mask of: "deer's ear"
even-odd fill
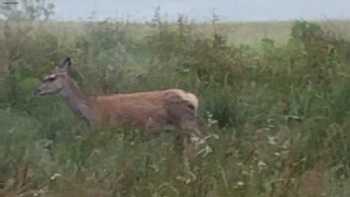
[[[58,68],[61,69],[69,69],[69,68],[71,65],[71,58],[70,57],[66,57],[60,65],[58,65]]]

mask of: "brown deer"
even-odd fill
[[[186,150],[192,142],[199,144],[204,142],[197,122],[198,98],[193,94],[180,89],[172,89],[144,92],[115,94],[104,96],[85,96],[70,76],[69,73],[69,68],[71,65],[71,58],[66,58],[63,63],[56,67],[51,74],[45,77],[41,84],[32,94],[40,96],[49,95],[61,95],[72,111],[78,114],[94,127],[113,127],[126,126],[144,129],[146,133],[151,133],[158,132],[170,126],[176,129],[180,134],[184,148],[184,156],[187,157],[189,150]]]

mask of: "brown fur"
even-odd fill
[[[192,94],[179,89],[170,89],[166,90],[134,93],[126,94],[118,94],[107,96],[90,97],[89,104],[96,113],[96,124],[99,126],[105,125],[110,126],[117,126],[124,125],[142,128],[148,130],[155,130],[167,127],[168,126],[173,126],[180,129],[197,129],[196,116],[198,103],[198,99]]]

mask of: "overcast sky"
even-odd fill
[[[196,20],[201,21],[210,19],[214,10],[219,15],[222,20],[235,21],[279,20],[302,19],[350,19],[350,0],[55,0],[56,10],[56,14],[55,18],[63,20],[72,20],[86,19],[94,13],[96,18],[100,19],[111,18],[128,18],[134,20],[147,20],[152,18],[155,8],[160,5],[162,15],[166,15],[168,19],[172,20],[180,14],[184,14]]]

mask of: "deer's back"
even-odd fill
[[[114,126],[122,124],[130,126],[134,126],[147,129],[158,128],[162,128],[168,125],[176,126],[182,118],[190,117],[193,118],[196,114],[198,106],[198,99],[192,94],[179,89],[171,89],[167,90],[146,92],[141,92],[126,94],[117,94],[106,96],[100,96],[96,98],[96,105],[95,105],[98,116],[98,121],[103,124]]]

